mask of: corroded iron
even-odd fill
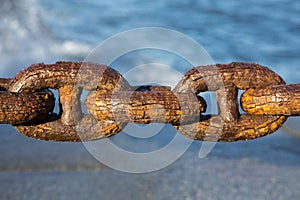
[[[261,115],[283,115],[287,116],[300,115],[300,84],[291,84],[287,85],[273,85],[265,88],[257,89],[252,88],[248,90],[242,95],[241,100],[241,104],[244,111],[250,114]]]
[[[165,86],[132,86],[115,70],[107,66],[93,63],[79,62],[58,62],[54,64],[35,64],[16,75],[15,79],[0,79],[0,123],[14,124],[14,127],[24,135],[38,139],[57,141],[84,141],[100,139],[111,136],[121,131],[128,122],[145,124],[152,123],[170,123],[181,133],[192,139],[214,141],[232,141],[253,139],[267,135],[277,130],[284,122],[289,115],[300,115],[300,84],[286,85],[281,77],[266,67],[253,63],[247,63],[235,62],[227,64],[219,64],[195,67],[188,71],[173,90]],[[200,95],[206,91],[215,91],[217,99],[219,111],[218,115],[203,114],[206,110],[206,102]],[[48,89],[58,90],[60,109],[59,113],[53,113],[54,101],[54,96]],[[82,112],[80,98],[83,90],[89,91],[85,104],[88,114]],[[241,97],[241,104],[246,114],[239,114],[238,90],[246,90]]]
[[[189,93],[175,93],[162,87],[151,87],[149,91],[121,91],[110,93],[112,92],[95,91],[90,93],[87,98],[85,104],[88,111],[99,120],[112,120],[126,122],[131,122],[140,124],[159,123],[170,123],[174,125],[186,124],[200,120],[200,113],[205,112],[206,108],[206,104],[203,98],[199,97],[195,98]]]
[[[8,91],[13,92],[21,92],[25,93],[38,91],[45,88],[56,89],[59,91],[61,108],[59,115],[51,113],[43,123],[22,125],[14,126],[18,131],[27,136],[39,139],[57,141],[76,141],[93,140],[107,137],[120,132],[126,123],[111,121],[98,121],[89,115],[82,115],[81,106],[79,98],[83,89],[90,90],[100,89],[103,90],[117,90],[123,88],[130,88],[129,84],[122,77],[118,72],[104,65],[100,65],[91,63],[73,62],[56,62],[58,63],[46,65],[42,63],[33,65],[19,74],[12,80]]]
[[[253,139],[267,135],[275,131],[285,122],[286,118],[287,117],[279,115],[273,116],[257,116],[246,114],[240,115],[238,108],[238,101],[237,90],[246,90],[250,88],[262,88],[271,85],[285,84],[282,78],[269,69],[258,64],[246,63],[235,63],[237,62],[225,65],[221,64],[195,67],[187,72],[174,90],[176,92],[184,92],[191,91],[196,94],[200,92],[211,91],[216,91],[219,110],[220,114],[216,116],[210,115],[203,116],[199,122],[193,123],[187,125],[175,126],[178,130],[181,133],[192,139],[198,140],[217,141],[232,141]]]
[[[7,124],[13,124],[36,123],[45,120],[49,113],[53,111],[54,105],[54,95],[48,90],[40,91],[32,93],[22,93],[8,92],[7,89],[11,79],[0,79],[0,123]]]

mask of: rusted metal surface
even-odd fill
[[[66,85],[75,85],[83,88],[87,90],[99,89],[106,90],[118,89],[120,88],[127,89],[129,86],[128,82],[115,70],[105,65],[98,64],[85,62],[58,62],[54,64],[43,64],[45,63],[34,64],[25,70],[17,74],[15,78],[11,82],[8,91],[13,92],[32,92],[40,90],[46,88],[57,89],[65,86]]]
[[[238,62],[195,67],[188,71],[173,90],[166,86],[132,86],[115,70],[107,66],[93,63],[77,62],[58,62],[54,64],[45,64],[41,63],[32,65],[12,79],[0,79],[0,123],[7,123],[14,124],[16,129],[24,135],[38,139],[57,141],[85,141],[99,139],[113,135],[121,131],[128,122],[145,124],[152,123],[170,123],[181,133],[192,139],[212,141],[232,141],[253,139],[264,136],[279,129],[289,115],[300,115],[300,85],[286,85],[282,78],[266,67],[253,63],[244,63]],[[206,102],[199,94],[206,91],[215,91],[220,115],[203,114],[206,110]],[[58,90],[60,106],[60,113],[53,113],[54,101],[53,94],[46,89],[53,89]],[[83,90],[89,91],[85,104],[88,113],[84,114],[81,109],[82,105],[80,99]],[[238,90],[246,90],[241,99],[241,104],[246,114],[239,114]]]
[[[91,92],[87,98],[85,104],[88,111],[99,120],[113,120],[125,122],[130,122],[142,124],[157,123],[169,123],[176,125],[184,124],[199,121],[200,119],[200,113],[205,112],[206,108],[206,104],[203,98],[199,97],[194,98],[194,96],[189,93],[176,93],[166,90],[159,91],[156,86],[153,90],[141,92],[139,91],[125,91],[110,93],[98,91]]]
[[[6,90],[4,91],[6,91],[9,86],[11,81],[12,81],[12,79],[6,78],[0,78],[0,91]]]
[[[71,142],[88,141],[100,139],[104,138],[109,137],[121,131],[126,125],[126,123],[123,123],[111,121],[98,121],[93,117],[89,115],[84,115],[81,119],[76,126],[68,126],[61,123],[59,116],[52,115],[47,118],[47,120],[42,123],[30,125],[24,125],[14,126],[19,132],[29,137],[41,140],[54,141],[66,141]]]
[[[58,89],[59,90],[61,109],[59,115],[54,114],[48,115],[47,120],[40,124],[20,125],[15,127],[18,131],[27,136],[45,140],[60,141],[79,141],[101,139],[99,138],[107,137],[120,132],[126,123],[111,121],[101,121],[99,122],[89,115],[82,115],[81,106],[79,97],[82,89],[91,90],[97,89],[106,91],[107,90],[117,90],[126,88],[127,89],[131,86],[126,82],[118,72],[104,65],[100,65],[91,63],[73,62],[56,62],[58,63],[47,65],[43,63],[32,65],[27,69],[17,75],[11,82],[9,89],[12,92],[33,92],[38,91],[44,88]]]
[[[0,123],[7,124],[11,124],[34,123],[43,121],[54,108],[54,95],[50,91],[46,90],[33,93],[29,93],[27,94],[23,93],[19,93],[7,92],[6,89],[9,85],[11,79],[0,79],[0,95]]]
[[[261,115],[283,115],[287,116],[300,115],[300,84],[292,84],[288,85],[280,85],[270,86],[265,88],[259,89],[249,89],[242,95],[241,100],[241,104],[244,111],[250,114]]]
[[[232,84],[241,90],[245,90],[251,88],[260,88],[265,87],[271,85],[280,85],[285,83],[281,77],[266,67],[262,66],[258,64],[252,63],[233,62],[228,64],[219,64],[195,67],[186,72],[184,76],[180,81],[173,91],[178,92],[185,92],[191,90],[195,93],[199,94],[198,93],[206,91],[215,91],[223,87],[228,84]]]
[[[208,115],[202,116],[201,122],[180,126],[175,126],[175,128],[179,130],[179,132],[188,137],[195,140],[212,141],[225,142],[229,142],[241,140],[249,140],[258,138],[272,133],[282,126],[286,119],[285,116],[276,117],[278,116],[259,116],[246,114],[240,116],[239,121],[224,121],[220,116],[216,116]]]
[[[196,93],[208,91],[216,91],[220,115],[216,116],[202,116],[202,119],[198,122],[182,126],[175,126],[178,131],[190,138],[197,140],[220,141],[228,142],[232,141],[254,139],[271,133],[277,130],[285,122],[286,118],[285,116],[254,116],[246,114],[240,115],[238,107],[237,89],[244,90],[251,88],[260,88],[275,84],[284,84],[282,78],[267,68],[260,65],[248,63],[231,63],[227,65],[201,66],[193,68],[186,73],[183,78],[175,88],[174,91],[179,92],[183,92],[192,91]]]

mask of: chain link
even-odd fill
[[[188,71],[174,89],[175,92],[184,92],[191,91],[196,94],[207,91],[216,91],[216,95],[220,114],[216,116],[210,115],[202,116],[199,122],[177,127],[181,133],[193,139],[199,140],[218,141],[231,141],[253,139],[269,134],[275,131],[283,124],[287,117],[278,115],[257,116],[259,115],[240,114],[238,107],[238,90],[247,90],[251,88],[262,88],[271,85],[285,84],[282,78],[269,69],[260,65],[252,63],[244,63],[234,62],[229,64],[220,64],[196,67]]]
[[[15,124],[13,125],[21,124],[36,123],[41,122],[46,119],[49,113],[53,111],[54,105],[54,95],[49,90],[45,90],[32,93],[20,93],[8,92],[6,91],[11,80],[12,79],[0,79],[0,103],[1,107],[0,112],[0,123],[5,124]]]
[[[188,71],[173,90],[165,86],[132,86],[115,70],[107,66],[93,63],[81,62],[58,62],[54,64],[35,64],[16,75],[14,79],[0,79],[0,123],[13,124],[16,129],[24,135],[38,139],[57,141],[86,141],[99,139],[113,135],[119,132],[130,122],[143,124],[154,123],[170,123],[181,133],[190,138],[197,140],[220,141],[232,141],[254,139],[272,133],[282,126],[288,116],[295,115],[300,115],[300,84],[286,85],[281,77],[266,67],[256,64],[235,62],[227,64],[220,64],[194,67]],[[215,91],[219,110],[219,115],[204,114],[207,106],[205,101],[199,94],[207,91]],[[58,90],[60,105],[60,113],[54,113],[54,95],[47,89]],[[86,115],[81,109],[80,98],[83,90],[90,91],[85,101]],[[246,90],[241,97],[241,107],[247,113],[239,114],[238,90]]]
[[[249,89],[242,95],[241,100],[241,104],[243,109],[248,113],[258,115],[283,115],[287,116],[300,115],[300,84],[290,84],[288,85],[273,85],[265,88],[257,89]]]

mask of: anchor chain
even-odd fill
[[[169,123],[182,134],[192,139],[198,140],[231,142],[232,141],[254,139],[273,133],[282,125],[289,116],[300,115],[300,84],[286,84],[280,76],[266,67],[253,63],[234,62],[227,64],[219,64],[195,67],[187,71],[173,90],[167,86],[146,85],[142,86],[132,86],[125,80],[119,72],[105,65],[86,62],[57,62],[53,64],[35,63],[11,79],[0,78],[0,123],[12,124],[19,132],[27,136],[42,140],[61,141],[89,141],[109,137],[118,133],[129,123],[147,124],[152,123]],[[206,114],[207,103],[200,95],[207,91],[215,91],[218,105],[219,115]],[[54,113],[55,98],[51,90],[58,90],[60,109],[59,113]],[[85,101],[85,107],[88,113],[83,112],[80,98],[83,90],[89,91]],[[240,103],[238,100],[238,90],[245,90],[241,96]],[[241,114],[239,110],[239,102],[245,113]]]

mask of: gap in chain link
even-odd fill
[[[246,91],[244,90],[238,90],[238,95],[239,109],[239,113],[241,114],[245,114],[244,110],[242,109],[241,102],[241,95]]]
[[[201,94],[199,96],[203,97],[207,104],[207,108],[205,113],[202,114],[207,114],[218,115],[219,113],[218,104],[216,98],[216,92],[211,91],[207,91],[205,92],[201,92]]]
[[[86,98],[90,91],[86,90],[83,90],[80,98],[81,105],[81,109],[83,114],[88,114],[88,112],[85,106],[84,102]]]
[[[55,100],[55,105],[54,106],[53,113],[59,114],[60,110],[59,99],[58,90],[50,89],[50,91],[54,94]]]
[[[201,92],[201,94],[199,96],[203,97],[207,103],[207,108],[205,113],[202,114],[208,114],[217,115],[219,114],[219,110],[218,105],[216,98],[216,92],[212,91],[208,91],[204,92]],[[241,95],[246,91],[244,90],[239,90],[238,93],[239,111],[240,114],[245,114],[245,113],[242,108],[240,103]]]
[[[53,111],[53,113],[58,114],[60,114],[61,109],[60,106],[58,90],[50,89],[50,90],[54,95],[55,99],[55,103]],[[88,114],[86,107],[84,106],[84,102],[86,98],[90,91],[84,90],[83,90],[81,95],[80,97],[81,105],[81,109],[83,113],[84,114]]]

